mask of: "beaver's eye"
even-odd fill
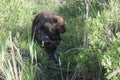
[[[57,20],[55,19],[52,21],[55,23],[57,23]]]

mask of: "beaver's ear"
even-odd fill
[[[53,23],[57,23],[58,22],[57,18],[53,18]]]
[[[57,23],[59,21],[60,17],[55,15],[54,14],[53,21],[55,23]]]

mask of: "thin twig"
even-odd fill
[[[107,76],[107,79],[110,79],[115,76],[119,73],[120,73],[120,68],[118,68],[115,70]]]
[[[89,5],[88,1],[85,1],[86,7],[85,20],[84,33],[83,46],[83,48],[86,48],[88,45],[88,41],[87,34],[88,36],[87,32],[87,28],[88,22],[87,24],[88,19],[89,9]]]
[[[16,78],[12,80],[19,80],[18,77],[17,64],[15,59],[15,55],[13,46],[12,39],[11,32],[9,32],[11,44],[12,52],[12,60],[13,64],[14,68],[13,66],[15,77]]]

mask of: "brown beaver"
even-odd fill
[[[32,37],[34,40],[35,41],[46,51],[50,58],[56,62],[58,62],[58,55],[56,53],[57,46],[58,46],[61,40],[60,34],[66,32],[66,26],[65,22],[63,18],[53,13],[47,12],[41,12],[43,13],[38,14],[33,21],[32,26]]]

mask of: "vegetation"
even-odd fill
[[[120,78],[120,57],[119,59],[120,53],[120,15],[120,1],[118,0],[66,0],[61,4],[56,0],[18,0],[20,1],[14,0],[0,0],[0,56],[0,78],[3,80],[33,80],[37,78],[36,80],[60,80],[74,80],[106,80],[104,79],[119,80]],[[43,11],[47,11],[56,13],[65,18],[67,25],[67,32],[61,36],[63,39],[59,46],[57,51],[60,56],[59,64],[54,63],[54,62],[49,60],[47,54],[36,44],[32,41],[31,36],[31,27],[32,21],[36,15]],[[38,61],[38,63],[35,62]]]

